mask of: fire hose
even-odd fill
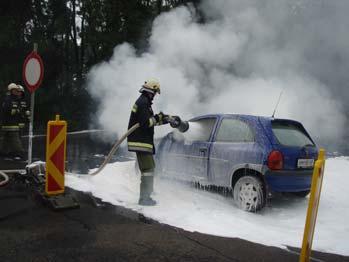
[[[98,169],[92,173],[88,174],[93,176],[96,175],[101,172],[110,160],[115,152],[119,147],[122,142],[132,133],[141,125],[138,123],[134,125],[114,144],[111,150],[108,155],[104,161]]]
[[[4,172],[0,170],[0,175],[5,179],[2,181],[0,181],[0,186],[4,186],[5,185],[9,182],[9,178],[6,174],[5,172],[4,174]]]
[[[107,157],[106,157],[104,161],[99,168],[95,171],[89,174],[89,175],[93,176],[99,174],[104,168],[110,160],[111,159],[113,155],[119,147],[122,142],[132,133],[140,126],[139,122],[130,128],[113,146]],[[187,131],[189,129],[189,125],[187,121],[183,121],[177,116],[170,116],[169,118],[169,122],[171,126],[171,127],[176,128],[181,132],[183,133]]]

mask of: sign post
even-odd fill
[[[31,93],[30,116],[29,131],[28,154],[28,164],[31,164],[32,160],[32,145],[33,131],[34,109],[35,95],[35,91],[41,84],[43,78],[44,70],[43,63],[41,58],[37,52],[37,43],[34,44],[33,52],[28,55],[25,60],[23,66],[23,79],[26,86]]]

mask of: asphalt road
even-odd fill
[[[124,208],[104,203],[90,195],[74,191],[69,191],[79,202],[81,208],[57,211],[50,209],[36,194],[33,186],[22,180],[16,180],[12,178],[10,183],[0,189],[0,261],[91,261],[274,261],[299,261],[298,250],[290,248],[289,250],[257,244],[240,239],[219,237],[193,232],[189,232],[150,220],[139,214]],[[313,261],[349,261],[349,257],[323,253],[313,252],[311,256],[319,260]]]

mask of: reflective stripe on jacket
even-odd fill
[[[153,153],[154,147],[153,145],[145,143],[133,142],[128,142],[128,149],[129,151],[140,152],[146,152]]]
[[[19,125],[2,125],[1,127],[2,131],[18,131],[19,129]]]

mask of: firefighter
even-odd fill
[[[30,118],[30,112],[28,109],[28,104],[25,95],[25,91],[23,87],[24,86],[18,85],[21,95],[20,96],[20,100],[19,102],[21,114],[19,121],[19,125],[20,133],[21,137],[24,133],[24,129],[27,122],[29,122]]]
[[[139,91],[141,94],[133,106],[131,113],[128,127],[131,127],[138,122],[141,126],[128,136],[128,151],[136,152],[138,165],[141,172],[140,194],[139,203],[141,205],[153,206],[157,203],[150,197],[153,191],[155,162],[154,161],[153,154],[155,154],[154,139],[154,126],[166,124],[168,123],[168,115],[166,115],[161,112],[154,115],[152,108],[152,102],[156,94],[160,94],[160,84],[158,80],[154,79],[148,79],[143,85]]]
[[[5,97],[1,104],[2,122],[0,138],[0,152],[4,155],[12,158],[16,160],[21,160],[24,155],[24,150],[20,139],[19,130],[19,124],[21,116],[20,100],[21,92],[19,88],[15,83],[8,84],[8,92]]]

